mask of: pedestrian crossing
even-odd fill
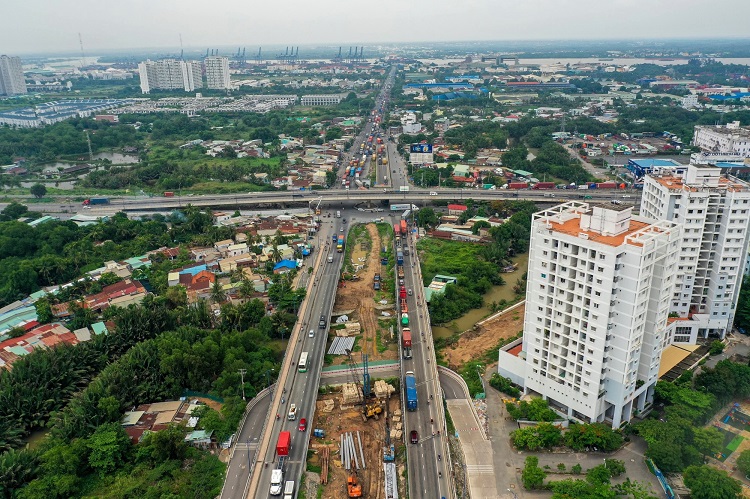
[[[258,446],[258,442],[249,444],[244,442],[238,442],[235,446],[235,451],[257,450]]]
[[[485,464],[479,465],[470,464],[466,466],[467,473],[474,474],[494,474],[494,470],[493,465],[489,464]]]

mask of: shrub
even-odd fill
[[[508,395],[516,398],[521,395],[521,391],[516,387],[515,387],[510,379],[499,375],[498,373],[494,373],[491,378],[489,384],[494,388],[499,391]]]

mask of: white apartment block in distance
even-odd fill
[[[300,106],[320,106],[337,105],[341,103],[345,96],[341,94],[322,94],[318,95],[303,95],[300,100]]]
[[[746,158],[750,158],[750,129],[746,128],[741,128],[739,120],[726,125],[702,126],[695,126],[692,145],[699,147],[703,152],[715,154],[728,155],[736,155],[738,159]]]
[[[500,350],[498,372],[523,386],[525,394],[539,394],[554,408],[569,418],[585,422],[606,422],[618,428],[653,401],[662,351],[666,344],[666,329],[680,239],[680,226],[670,221],[656,221],[632,215],[633,205],[602,203],[569,202],[534,214],[532,222],[523,337],[520,344],[512,344]]]
[[[229,58],[222,56],[209,56],[204,59],[204,63],[206,78],[206,87],[209,89],[217,89],[226,90],[230,89],[230,81]]]
[[[21,59],[18,57],[10,57],[6,55],[0,55],[0,95],[6,95],[11,96],[16,95],[27,94],[27,89],[25,79],[23,72]]]
[[[162,59],[164,60],[154,61],[149,60],[139,63],[140,86],[144,94],[150,93],[151,90],[182,90],[190,92],[203,87],[202,76],[202,67],[200,62],[192,61],[184,61],[173,59]]]
[[[676,273],[676,284],[671,301],[670,311],[679,317],[670,319],[670,343],[696,343],[698,339],[710,337],[723,338],[732,327],[748,249],[748,230],[750,222],[750,184],[728,175],[722,175],[721,169],[715,166],[690,164],[682,175],[677,175],[670,168],[655,172],[645,178],[640,211],[643,216],[680,223],[683,227]]]

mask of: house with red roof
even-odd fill
[[[467,206],[458,204],[449,204],[448,207],[448,214],[454,216],[459,216],[468,209]]]

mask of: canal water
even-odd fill
[[[508,273],[503,273],[502,276],[506,283],[501,286],[493,286],[483,297],[483,306],[478,309],[472,309],[462,316],[449,323],[442,326],[433,326],[432,330],[434,338],[442,338],[449,337],[455,333],[459,333],[471,328],[478,322],[485,318],[493,313],[490,307],[493,302],[498,302],[503,299],[509,302],[515,299],[516,295],[513,288],[517,280],[527,271],[528,263],[528,252],[512,259],[518,266],[514,272]]]

